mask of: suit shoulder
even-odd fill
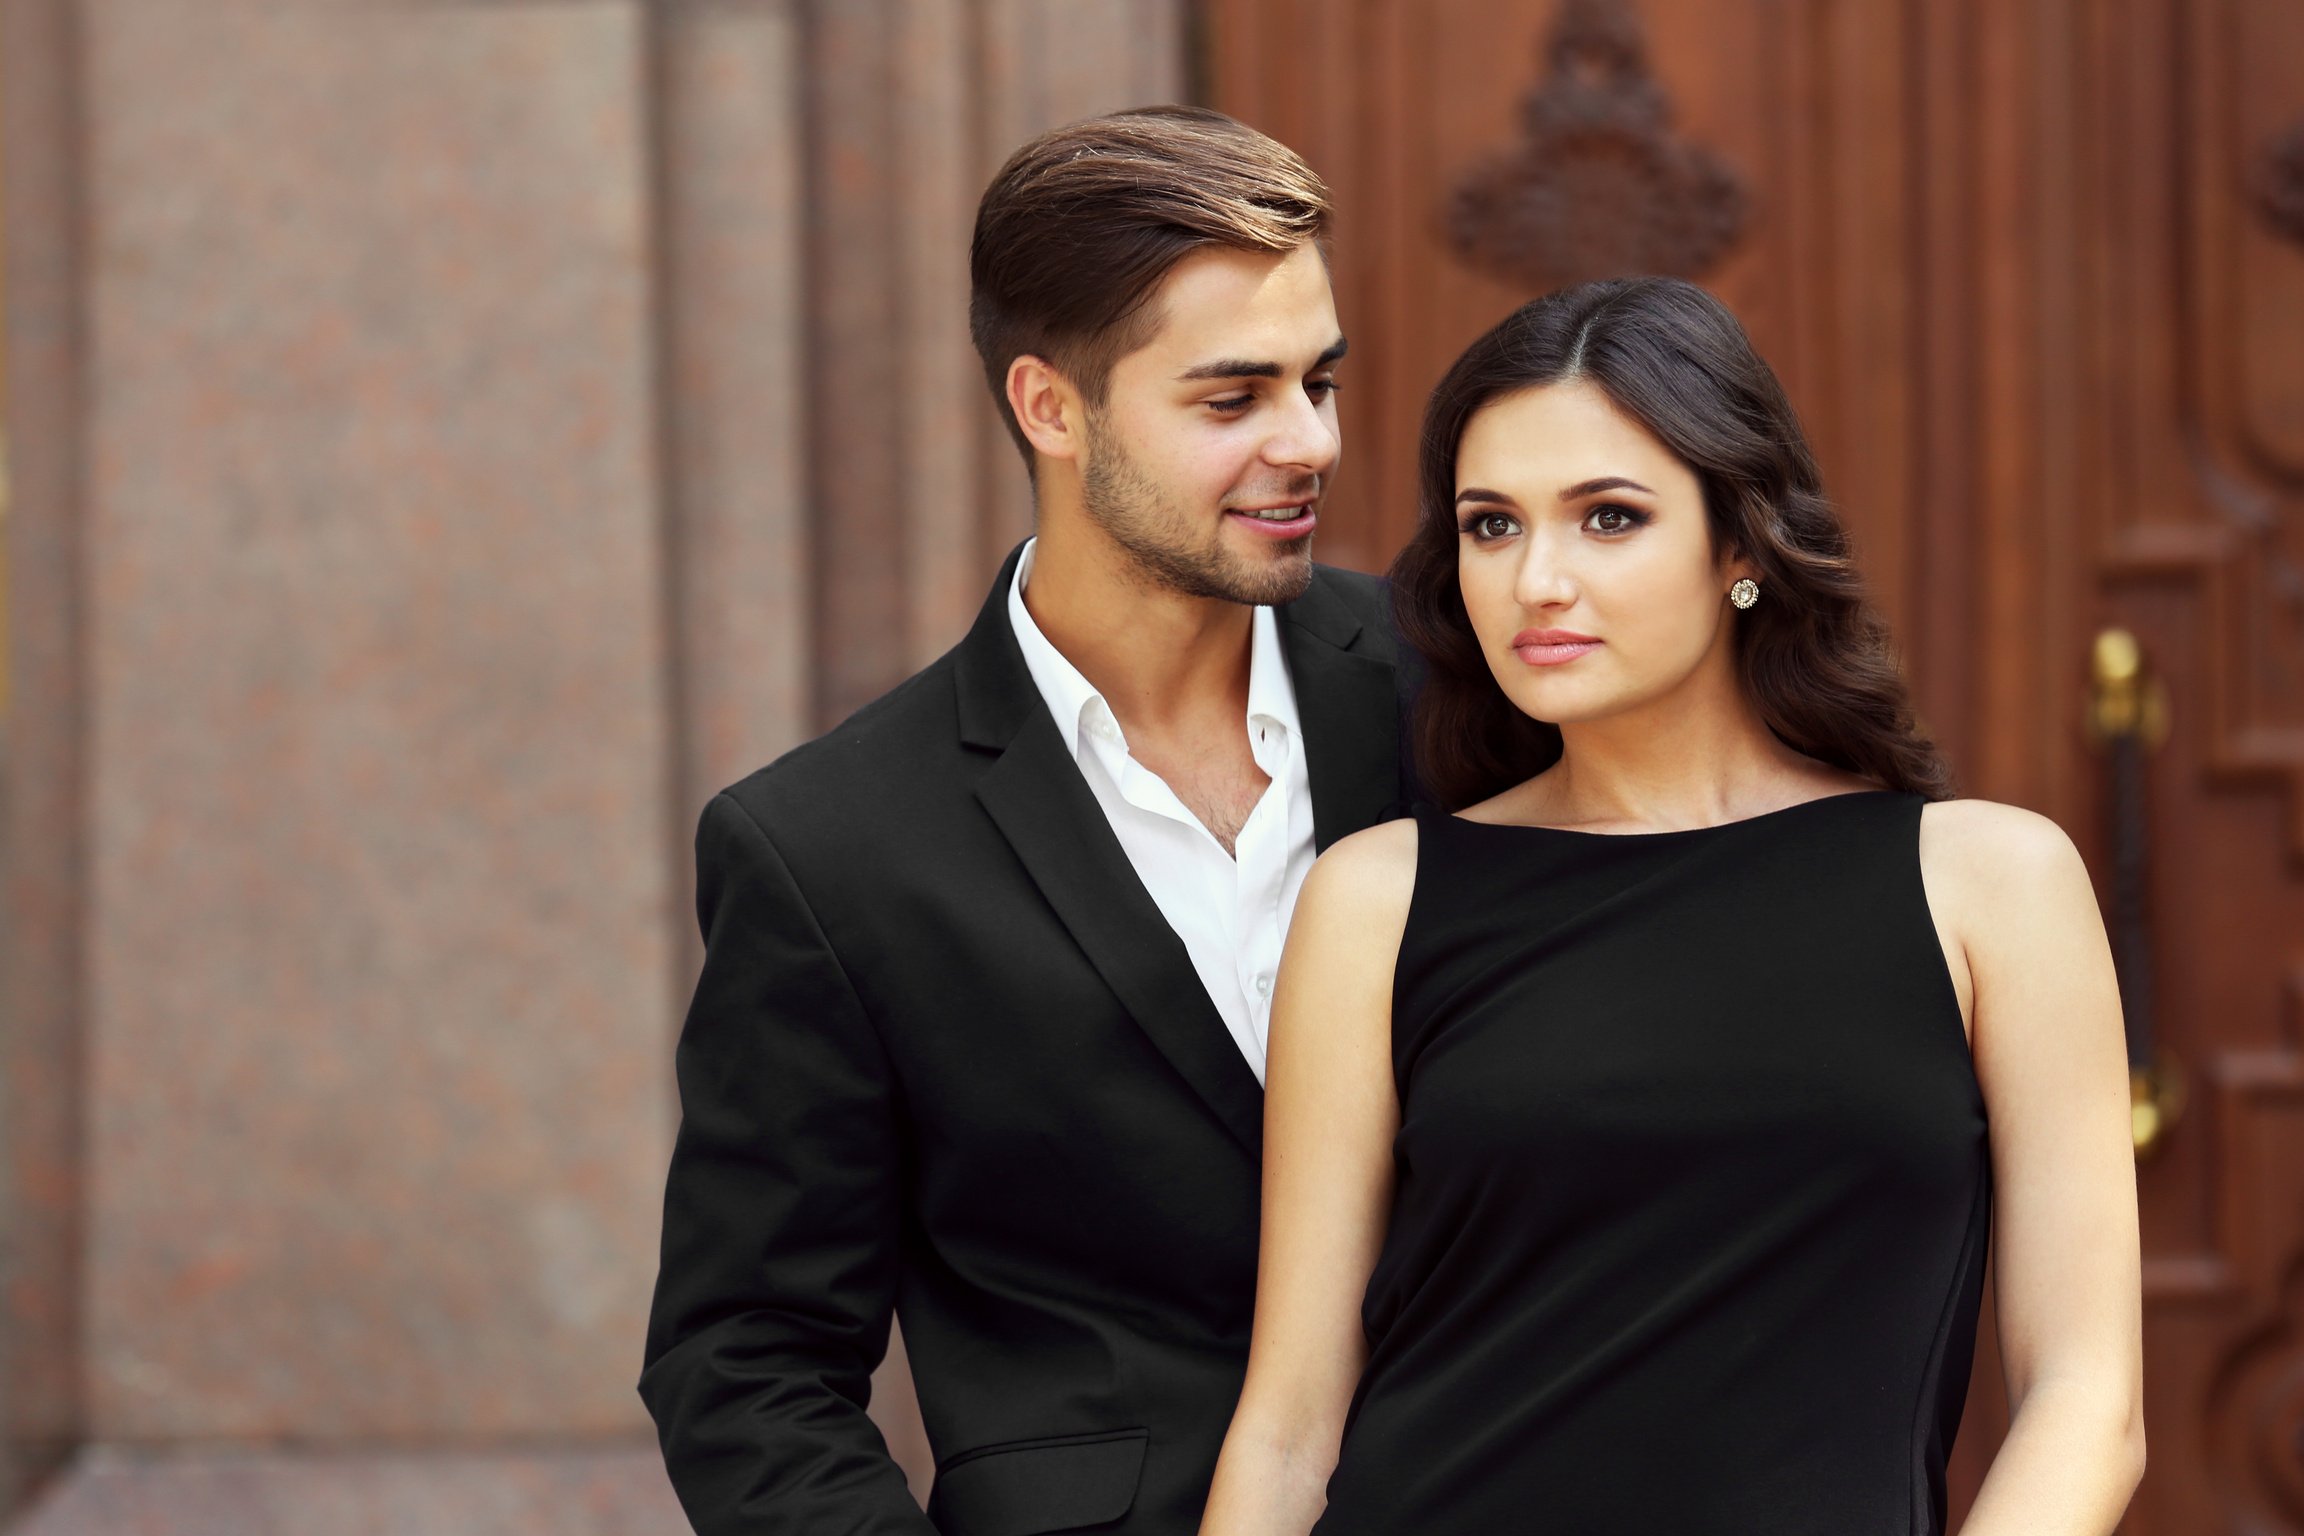
[[[1388,662],[1396,661],[1399,649],[1393,615],[1390,586],[1384,578],[1337,567],[1315,566],[1312,583],[1305,596],[1299,622],[1342,643],[1341,627],[1357,624],[1362,636],[1353,646]]]
[[[1363,619],[1389,621],[1390,610],[1389,583],[1385,578],[1346,568],[1315,565],[1314,580],[1326,587]]]
[[[900,779],[916,783],[924,752],[958,739],[957,699],[951,679],[953,658],[949,653],[816,738],[795,747],[721,791],[765,827],[796,814],[819,814],[829,807],[879,799],[891,791]]]

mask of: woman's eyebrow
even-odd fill
[[[1491,502],[1506,505],[1517,505],[1514,499],[1505,493],[1478,487],[1469,487],[1457,492],[1456,501],[1459,505],[1466,502]]]
[[[1591,479],[1566,487],[1559,492],[1559,499],[1563,501],[1573,500],[1585,496],[1618,489],[1629,489],[1651,495],[1656,494],[1652,489],[1628,478],[1617,476],[1611,476]]]

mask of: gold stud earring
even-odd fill
[[[1731,587],[1728,595],[1732,604],[1739,610],[1748,610],[1757,603],[1759,595],[1759,585],[1749,577],[1737,580]]]

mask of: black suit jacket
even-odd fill
[[[687,1514],[703,1536],[1017,1536],[1087,1527],[1135,1536],[1186,1536],[1195,1530],[1246,1361],[1257,1245],[1261,1091],[1174,934],[1132,870],[1029,675],[1006,614],[1013,554],[969,635],[955,650],[833,731],[718,795],[704,811],[695,846],[706,961],[676,1052],[683,1119],[668,1179],[661,1262],[640,1386]],[[1278,612],[1305,741],[1319,845],[1397,813],[1405,803],[1395,649],[1380,583],[1319,568],[1306,595]],[[925,1519],[865,1413],[869,1376],[885,1351],[892,1307],[901,1317],[939,1474]]]

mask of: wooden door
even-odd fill
[[[2139,1169],[2146,1249],[2148,1474],[2122,1530],[2137,1536],[2304,1533],[2304,64],[2304,7],[2275,0],[1267,0],[1205,9],[1202,37],[1212,100],[1299,148],[1332,183],[1342,211],[1333,264],[1353,355],[1344,402],[1347,463],[1321,543],[1324,559],[1379,569],[1413,519],[1412,452],[1422,399],[1454,354],[1509,307],[1564,279],[1654,269],[1699,277],[1737,309],[1799,405],[1903,649],[1924,717],[1972,794],[2030,805],[2065,825],[2114,897],[2108,758],[2088,733],[2091,641],[2107,625],[2132,631],[2166,700],[2167,738],[2145,763],[2142,965],[2157,1053],[2189,1083],[2188,1106]],[[1988,1314],[1954,1477],[1963,1507],[2007,1424]]]

